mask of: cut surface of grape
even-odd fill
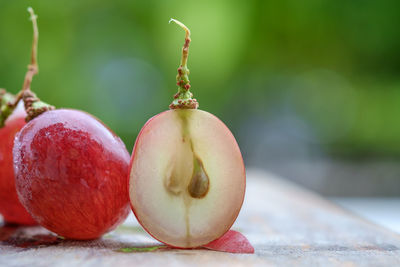
[[[185,248],[202,246],[218,238],[230,229],[236,218],[242,205],[245,191],[245,169],[239,148],[231,132],[217,117],[205,111],[194,109],[177,109],[161,113],[150,119],[142,129],[137,139],[131,160],[129,190],[132,209],[143,227],[154,237],[162,242],[172,246]]]

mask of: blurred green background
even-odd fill
[[[21,88],[26,67],[29,62],[32,33],[27,7],[32,6],[37,13],[40,33],[39,54],[40,74],[34,78],[32,88],[43,100],[56,106],[86,110],[101,119],[123,139],[130,152],[140,127],[152,116],[166,109],[176,91],[175,78],[185,33],[176,25],[168,24],[169,18],[173,17],[185,23],[193,32],[188,65],[191,71],[192,91],[200,103],[200,108],[215,114],[225,122],[237,138],[247,166],[267,169],[327,194],[400,194],[400,168],[397,163],[400,153],[400,2],[395,0],[373,1],[316,0],[304,1],[293,0],[275,1],[250,0],[194,1],[106,1],[102,0],[72,1],[12,1],[0,0],[0,86],[15,93]],[[360,188],[359,183],[368,184]]]

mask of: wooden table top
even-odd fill
[[[205,249],[181,250],[166,248],[150,251],[137,250],[123,253],[124,248],[137,248],[161,245],[154,240],[140,227],[132,216],[121,226],[101,239],[93,241],[72,241],[59,239],[41,227],[19,227],[3,226],[0,230],[0,266],[123,266],[149,265],[154,266],[179,266],[183,265],[198,266],[237,266],[294,266],[400,266],[400,235],[394,233],[358,217],[313,193],[286,181],[263,172],[248,171],[246,199],[241,212],[233,228],[243,233],[255,247],[255,254],[234,254],[211,251]]]

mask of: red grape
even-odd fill
[[[25,124],[25,114],[21,105],[6,121],[4,127],[0,128],[0,213],[3,215],[5,222],[12,223],[30,225],[36,224],[36,223],[22,205],[18,199],[17,193],[15,187],[15,183],[13,165],[13,159],[12,152],[15,135]]]
[[[13,152],[14,156],[14,167],[16,178],[16,186],[19,197],[23,205],[37,222],[48,229],[64,237],[72,239],[94,239],[113,229],[125,219],[129,211],[127,186],[128,168],[130,157],[123,142],[101,122],[85,112],[74,110],[61,109],[46,112],[27,123],[16,136]]]

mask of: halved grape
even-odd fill
[[[185,248],[202,246],[220,237],[229,230],[237,217],[243,202],[245,190],[245,170],[241,154],[235,139],[227,127],[215,116],[207,112],[195,109],[177,109],[167,111],[159,114],[149,120],[142,129],[137,139],[133,152],[130,169],[129,192],[132,209],[141,225],[154,237],[162,242],[172,246]]]

